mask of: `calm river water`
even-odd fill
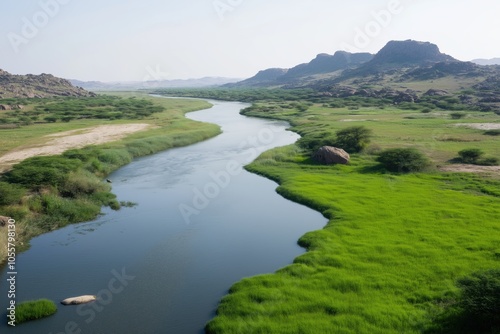
[[[70,226],[32,239],[31,249],[17,256],[16,301],[47,298],[57,302],[68,297],[91,294],[100,296],[97,302],[81,306],[58,306],[58,312],[49,318],[8,328],[5,319],[1,322],[0,332],[30,334],[68,333],[111,334],[203,333],[204,324],[213,317],[219,301],[233,284],[244,277],[273,272],[289,263],[304,251],[296,243],[305,232],[322,228],[327,220],[319,213],[284,199],[275,192],[276,183],[244,171],[242,167],[263,151],[295,142],[299,136],[286,130],[287,124],[283,122],[250,118],[238,114],[246,105],[242,103],[211,101],[213,108],[188,114],[187,118],[219,124],[224,132],[217,137],[188,147],[174,149],[137,160],[111,175],[113,190],[121,201],[136,202],[137,206],[116,212],[105,209],[102,216],[94,221]],[[3,268],[0,300],[4,317],[7,306],[7,274]]]

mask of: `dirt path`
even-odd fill
[[[496,173],[500,172],[500,166],[482,166],[463,164],[453,164],[455,165],[450,165],[441,167],[440,170],[446,172],[450,172],[471,173]]]
[[[467,127],[475,129],[484,130],[491,130],[500,129],[500,123],[458,123],[460,124],[456,124],[456,126]]]
[[[121,125],[104,125],[91,128],[80,129],[63,132],[49,135],[44,137],[49,137],[54,138],[39,146],[24,148],[18,148],[0,157],[0,172],[5,171],[13,165],[25,159],[36,156],[44,156],[60,154],[70,149],[77,148],[81,148],[90,145],[95,145],[118,140],[123,138],[130,134],[147,129],[152,126],[149,124],[123,124]]]

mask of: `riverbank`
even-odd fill
[[[12,198],[1,207],[1,214],[16,219],[17,247],[18,252],[28,248],[30,238],[70,224],[94,219],[101,211],[101,206],[108,206],[117,209],[121,206],[112,193],[110,185],[102,181],[108,174],[138,157],[148,155],[175,147],[186,146],[213,137],[220,133],[220,129],[215,125],[192,121],[183,116],[188,112],[209,108],[211,106],[207,101],[170,99],[149,96],[139,93],[115,93],[122,97],[143,98],[166,109],[164,111],[141,119],[140,123],[146,125],[148,129],[131,134],[120,140],[68,151],[59,156],[39,157],[28,159],[15,166],[12,175],[3,176],[1,181],[5,189],[9,189]],[[22,132],[20,138],[22,146],[39,141],[38,135],[60,134],[65,131],[81,131],[91,125],[98,126],[104,123],[108,126],[119,125],[127,127],[138,121],[102,121],[85,120],[62,124],[35,125],[9,131],[1,136],[14,136],[16,130]],[[0,233],[0,263],[6,259],[7,233]],[[43,175],[44,180],[40,180],[39,184],[34,184],[30,172],[31,168],[38,175]],[[110,139],[117,139],[111,135]]]
[[[374,131],[373,143],[365,154],[354,154],[348,166],[322,166],[311,161],[310,155],[295,145],[266,152],[246,169],[279,182],[278,192],[286,198],[318,210],[331,220],[325,229],[305,234],[298,242],[309,251],[295,259],[293,264],[272,274],[248,278],[234,285],[219,306],[216,318],[206,325],[206,333],[385,333],[450,333],[449,323],[441,322],[445,313],[456,305],[460,295],[455,281],[476,271],[498,267],[498,218],[500,214],[500,185],[498,173],[442,173],[437,170],[418,174],[393,174],[385,172],[379,166],[373,153],[389,147],[417,147],[432,159],[434,165],[443,166],[461,149],[473,145],[497,157],[499,152],[498,139],[486,136],[477,130],[457,128],[447,115],[435,114],[424,116],[414,111],[371,108],[352,110],[314,105],[306,112],[298,112],[273,103],[252,109],[246,115],[285,119],[295,125],[292,129],[308,140],[319,134],[324,138],[333,131],[355,125],[364,125]],[[496,115],[485,113],[470,113],[470,123],[497,119]]]

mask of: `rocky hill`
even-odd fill
[[[355,68],[371,60],[374,55],[367,53],[350,53],[343,51],[338,51],[334,55],[324,54],[320,54],[310,62],[298,65],[290,69],[276,68],[271,68],[258,72],[254,77],[232,84],[225,85],[225,87],[263,87],[289,85],[302,85],[315,80],[324,76],[331,77],[340,75],[343,70]]]
[[[438,46],[432,43],[408,40],[404,41],[391,41],[375,55],[365,54],[351,54],[340,51],[333,55],[321,54],[309,63],[299,65],[291,69],[272,69],[259,72],[256,76],[238,83],[231,87],[270,87],[293,88],[312,88],[320,94],[335,97],[345,97],[356,96],[388,99],[397,104],[417,102],[422,99],[444,98],[454,102],[456,108],[474,108],[479,110],[500,112],[500,66],[483,66],[470,62],[463,62],[440,52]]]
[[[59,96],[86,97],[97,95],[88,91],[87,91],[80,87],[75,87],[67,80],[59,78],[49,74],[34,75],[30,74],[26,75],[13,75],[5,71],[0,69],[0,98],[39,98]]]
[[[320,54],[312,61],[306,64],[302,64],[288,70],[286,74],[278,78],[279,81],[284,82],[302,77],[320,74],[333,73],[340,70],[344,70],[357,67],[369,61],[373,58],[373,55],[369,53],[350,53],[343,51],[337,51],[333,56],[328,54]]]
[[[259,71],[255,76],[245,80],[236,83],[232,83],[224,86],[229,87],[255,87],[270,86],[278,84],[278,79],[287,73],[288,69],[276,68],[271,68],[265,70]]]
[[[431,63],[455,61],[457,60],[448,55],[441,53],[437,45],[427,42],[422,42],[411,40],[404,41],[391,41],[374,56],[373,60],[366,66],[383,65],[393,64],[397,66],[405,65],[410,66],[420,66]]]

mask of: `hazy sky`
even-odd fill
[[[57,0],[0,0],[0,68],[15,74],[50,73],[60,77],[87,80],[114,81],[197,78],[207,76],[218,76],[244,78],[252,76],[259,70],[272,67],[291,67],[311,60],[319,53],[332,53],[342,49],[375,53],[389,41],[410,39],[434,42],[444,52],[461,60],[500,57],[500,1],[496,0],[308,0]]]

